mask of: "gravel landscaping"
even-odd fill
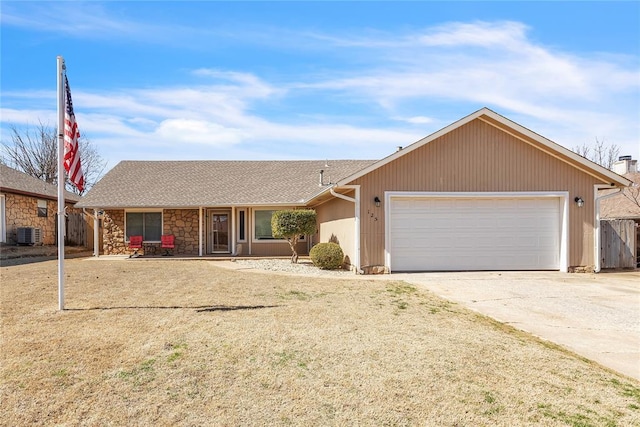
[[[241,259],[234,261],[237,265],[242,267],[236,269],[253,269],[274,272],[302,275],[310,275],[320,277],[330,277],[351,278],[356,274],[352,271],[342,269],[332,270],[323,270],[315,267],[311,261],[307,259],[300,258],[297,264],[291,263],[290,259]]]

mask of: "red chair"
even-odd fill
[[[129,258],[141,256],[138,252],[138,250],[142,248],[143,244],[143,236],[130,236],[129,244],[129,248],[130,250],[134,250],[134,253],[129,256]]]
[[[162,235],[161,238],[161,248],[166,250],[165,251],[165,255],[164,253],[163,256],[171,256],[174,255],[169,253],[169,249],[174,250],[175,248],[175,242],[174,244],[175,239],[174,235]]]

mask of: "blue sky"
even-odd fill
[[[81,134],[93,141],[110,168],[122,160],[207,159],[375,159],[383,157],[483,107],[487,107],[568,148],[600,140],[622,147],[620,153],[640,158],[640,2],[93,2],[1,2],[1,138],[7,141],[9,127],[56,123],[56,55],[64,56]]]

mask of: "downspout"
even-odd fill
[[[93,256],[95,257],[99,257],[99,226],[98,209],[94,209],[94,213],[93,215],[88,212],[87,212],[85,208],[83,208],[83,213],[88,216],[94,219],[94,249]]]
[[[346,185],[341,188],[347,188],[354,189],[355,193],[355,199],[335,192],[333,185],[330,189],[330,194],[338,198],[354,203],[355,217],[355,223],[354,225],[355,229],[354,244],[355,270],[357,274],[364,274],[360,267],[361,262],[360,257],[360,193],[360,185]]]
[[[594,187],[594,194],[595,224],[595,263],[594,270],[597,274],[601,269],[601,247],[600,224],[600,201],[613,196],[620,194],[624,188],[619,188],[614,192],[609,194],[603,195],[598,197],[598,190],[607,189],[611,189],[611,186],[605,185],[600,185],[596,184]]]

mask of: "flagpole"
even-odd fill
[[[57,72],[58,130],[57,140],[58,144],[58,210],[57,214],[58,228],[58,303],[60,311],[64,310],[64,280],[65,228],[65,202],[64,198],[65,178],[64,165],[63,167],[64,157],[64,122],[65,116],[64,111],[65,107],[64,96],[64,86],[63,79],[65,66],[63,56],[57,56]]]

